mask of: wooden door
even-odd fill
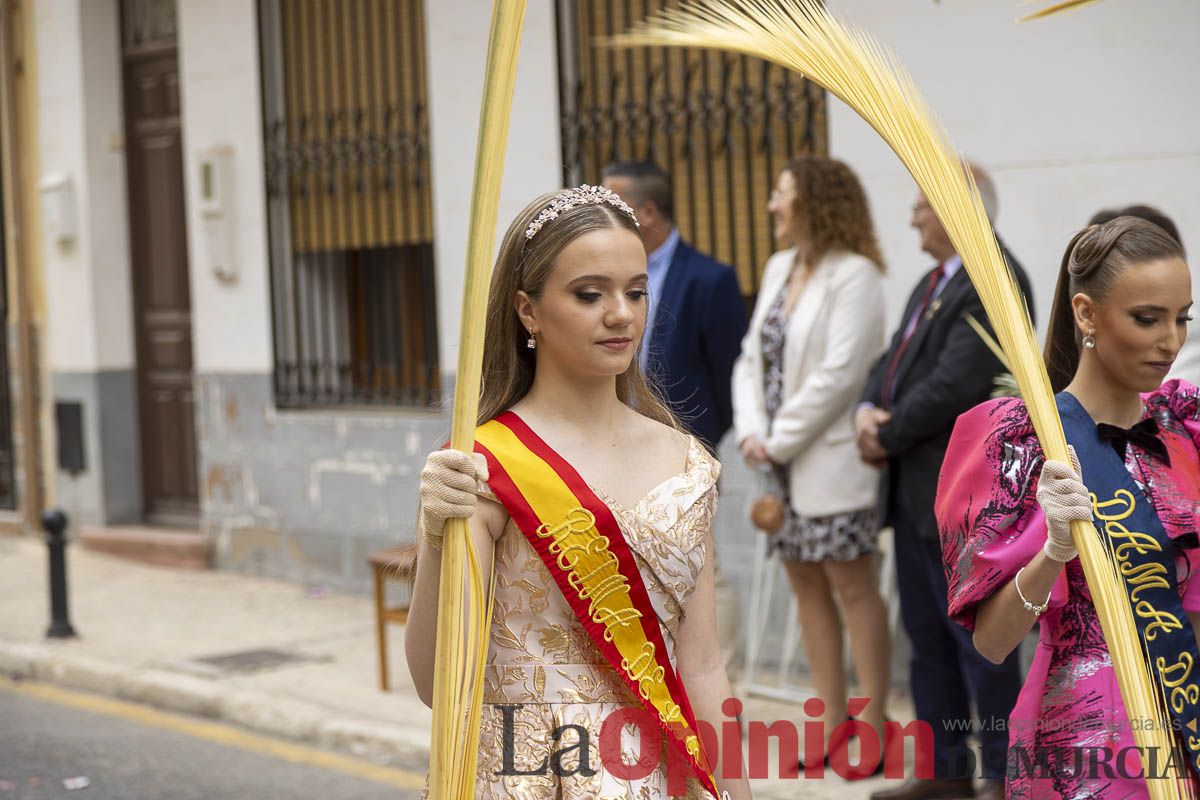
[[[143,502],[146,520],[158,524],[194,525],[198,511],[191,316],[181,138],[178,68],[173,0],[122,0],[122,16],[126,147],[138,376],[139,422],[141,441]]]

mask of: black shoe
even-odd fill
[[[874,768],[870,768],[866,765],[861,765],[857,767],[850,767],[848,774],[844,776],[844,780],[851,781],[862,780],[883,775],[888,758],[888,754],[886,744],[886,724],[891,721],[885,714],[884,722],[885,722],[884,740],[880,740],[880,752],[878,760]],[[851,716],[850,719],[858,721],[856,717]]]
[[[824,755],[823,764],[825,767],[829,767],[830,752],[833,748],[834,742],[831,740]],[[798,763],[798,767],[801,773],[805,771],[807,767],[805,762],[801,759]],[[847,741],[855,736],[855,734],[851,734],[847,737]],[[847,721],[855,719],[854,717],[848,717]],[[840,727],[840,723],[839,726],[834,727]]]

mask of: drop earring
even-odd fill
[[[536,349],[536,343],[535,334],[531,331],[528,333],[530,334],[526,345],[528,349]]]
[[[1090,333],[1084,337],[1082,341],[1083,347],[1090,350],[1095,348],[1096,344],[1094,334]]]

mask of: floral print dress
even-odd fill
[[[782,498],[787,514],[784,524],[770,539],[771,552],[778,553],[783,561],[850,561],[874,552],[877,534],[875,509],[864,509],[816,517],[801,515],[792,509],[786,465],[780,465],[771,471],[772,488]],[[768,418],[773,419],[784,402],[784,357],[787,329],[790,315],[785,309],[787,290],[780,292],[764,319],[761,331],[765,406]]]

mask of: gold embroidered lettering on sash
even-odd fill
[[[680,706],[672,702],[668,701],[665,705],[663,712],[659,715],[664,722],[670,723],[683,721],[682,710]]]
[[[1200,737],[1192,736],[1188,736],[1187,742],[1190,749],[1194,752],[1198,749],[1200,749]],[[1197,770],[1200,770],[1200,755],[1197,755],[1193,763]]]
[[[525,509],[535,515],[532,531],[520,520],[522,530],[564,593],[574,612],[622,680],[665,724],[673,745],[683,744],[702,783],[709,787],[713,784],[692,719],[674,699],[686,703],[685,695],[673,696],[676,675],[668,662],[669,652],[661,651],[659,620],[652,606],[647,606],[639,572],[624,573],[622,568],[639,569],[632,559],[627,564],[612,551],[614,544],[626,552],[620,531],[606,527],[613,522],[605,512],[602,525],[615,537],[611,540],[597,526],[596,515],[582,504],[592,499],[590,492],[577,492],[569,478],[524,439],[519,429],[499,419],[481,426],[479,441],[490,449],[512,477]],[[523,480],[526,466],[539,468],[530,472],[535,478]],[[544,693],[546,677],[544,671],[539,677]],[[542,460],[554,475],[547,474],[542,468]]]
[[[1113,545],[1113,552],[1134,612],[1140,619],[1149,620],[1143,630],[1144,639],[1154,641],[1159,633],[1182,629],[1182,623],[1175,614],[1157,609],[1149,601],[1139,599],[1138,594],[1152,588],[1171,588],[1163,576],[1167,574],[1165,565],[1155,563],[1136,565],[1130,563],[1131,551],[1141,556],[1163,551],[1160,543],[1151,535],[1144,532],[1131,531],[1121,522],[1132,516],[1136,508],[1136,499],[1131,491],[1119,488],[1111,499],[1102,502],[1093,492],[1091,496],[1095,518],[1104,522],[1105,533]]]
[[[1176,713],[1182,714],[1187,706],[1196,704],[1200,699],[1200,687],[1193,683],[1185,687],[1180,687],[1173,689],[1170,696],[1171,706]]]
[[[1156,667],[1165,687],[1172,688],[1178,687],[1186,681],[1194,665],[1192,655],[1186,652],[1180,653],[1180,659],[1177,663],[1168,665],[1165,657],[1159,656],[1156,660]],[[1181,670],[1183,675],[1178,675]]]
[[[565,550],[560,550],[558,554],[557,563],[560,569],[569,573],[574,571],[582,555],[574,552],[580,548],[575,547],[571,547]],[[554,545],[551,545],[551,552],[554,553]]]
[[[1113,521],[1106,523],[1106,530],[1109,536],[1115,541],[1122,539],[1131,540],[1114,546],[1114,553],[1117,559],[1123,562],[1129,560],[1128,551],[1132,550],[1139,555],[1145,555],[1155,552],[1161,552],[1161,545],[1150,535],[1145,533],[1127,530],[1120,522]]]
[[[602,637],[607,643],[613,640],[615,627],[627,627],[643,616],[630,602],[627,608],[614,609],[601,607],[600,602],[617,593],[629,594],[628,580],[619,572],[619,561],[608,549],[608,539],[598,533],[595,527],[595,517],[589,510],[576,506],[559,525],[542,524],[536,531],[538,537],[553,539],[547,549],[555,556],[558,567],[567,573],[568,583],[583,600],[591,599],[588,612],[593,621],[606,627]],[[588,556],[600,556],[600,563],[581,576],[577,568],[581,559]],[[589,589],[587,583],[597,579],[596,585]]]
[[[644,699],[648,699],[653,686],[661,682],[665,676],[665,671],[655,660],[656,648],[653,643],[645,642],[642,646],[641,653],[631,663],[626,659],[622,659],[622,668],[638,685],[639,692]],[[665,712],[660,712],[660,718],[669,722]]]
[[[622,659],[621,666],[634,681],[639,681],[656,665],[655,658],[655,647],[653,643],[645,642],[640,653],[631,663],[628,659]]]
[[[1182,628],[1182,624],[1178,618],[1169,612],[1157,610],[1150,602],[1138,600],[1133,609],[1139,618],[1150,620],[1143,633],[1147,641],[1154,641],[1160,631],[1167,633]]]
[[[609,553],[605,559],[594,568],[585,574],[581,574],[577,572],[573,572],[567,576],[568,583],[578,592],[581,593],[586,590],[586,584],[594,579],[603,572],[610,569],[615,570],[619,570],[619,562],[615,555]]]
[[[542,524],[537,530],[537,536],[544,538],[554,538],[557,543],[571,534],[578,534],[585,533],[595,527],[595,516],[589,511],[581,506],[569,511],[565,520],[557,526],[552,529],[549,524]]]
[[[642,613],[634,607],[621,609],[601,608],[591,615],[592,621],[605,626],[604,638],[606,642],[610,642],[614,639],[613,627],[627,627],[642,617]]]
[[[613,574],[602,579],[590,590],[585,587],[578,592],[581,599],[591,599],[589,613],[594,613],[597,606],[609,596],[622,590],[627,584],[623,576],[619,574]]]
[[[1129,596],[1134,602],[1138,602],[1138,594],[1143,591],[1154,589],[1171,589],[1170,585],[1166,577],[1166,568],[1163,564],[1155,562],[1149,562],[1136,567],[1126,562],[1120,565],[1120,571],[1126,583],[1133,586],[1129,591]]]
[[[649,699],[654,686],[664,683],[665,674],[665,669],[661,666],[656,666],[649,676],[642,679],[638,684],[639,692],[644,699]],[[659,713],[660,719],[666,722],[671,722],[672,720],[665,711]]]
[[[1156,608],[1149,600],[1139,599],[1139,593],[1154,589],[1170,589],[1167,567],[1159,562],[1130,563],[1131,555],[1145,556],[1162,552],[1162,545],[1149,533],[1129,530],[1122,522],[1132,516],[1136,508],[1134,493],[1120,488],[1111,499],[1102,502],[1092,494],[1093,511],[1096,519],[1102,522],[1134,613],[1142,620],[1149,620],[1143,629],[1145,641],[1154,641],[1159,634],[1182,629],[1182,622],[1176,615]],[[1155,662],[1159,679],[1165,689],[1170,689],[1169,702],[1175,713],[1182,714],[1188,706],[1200,702],[1200,685],[1188,682],[1194,665],[1191,653],[1182,652],[1178,662],[1169,665],[1165,657],[1158,657]],[[1192,739],[1191,747],[1200,746],[1200,740]]]
[[[614,641],[614,629],[628,627],[644,616],[627,598],[627,607],[615,608],[601,604],[617,595],[630,595],[629,580],[619,572],[620,562],[609,549],[609,538],[597,532],[594,514],[581,506],[569,511],[564,520],[557,525],[543,524],[536,529],[538,537],[553,539],[547,550],[555,556],[558,567],[567,573],[567,581],[581,600],[589,601],[588,613],[593,621],[604,626],[603,637],[606,643]],[[641,653],[631,662],[623,657],[621,667],[636,686],[643,699],[649,699],[654,687],[665,682],[665,669],[657,663],[655,643],[643,642]],[[682,707],[667,700],[659,714],[661,720],[667,723],[683,723]],[[579,569],[580,559],[598,557],[600,562],[583,574]],[[699,741],[693,735],[687,742],[688,752],[694,756],[699,753]]]
[[[575,507],[558,525],[542,524],[536,531],[541,539],[552,539],[549,549],[556,558],[559,569],[567,573],[566,581],[582,600],[588,600],[588,614],[596,624],[604,626],[604,642],[612,642],[614,628],[631,626],[643,616],[629,598],[629,579],[620,573],[620,562],[608,547],[608,536],[602,536],[595,527],[596,517],[584,507]],[[667,671],[655,662],[655,647],[653,642],[642,643],[642,651],[631,664],[625,657],[620,664],[637,687],[642,697],[648,699],[653,686],[665,681]],[[579,572],[578,565],[582,557],[599,557],[600,563],[585,573]],[[682,720],[678,705],[672,705],[673,710],[660,712],[659,716],[666,722]],[[621,608],[606,607],[604,602],[615,595],[626,595],[625,606]]]
[[[1136,505],[1133,494],[1125,489],[1119,489],[1111,500],[1100,502],[1095,494],[1091,495],[1093,503],[1094,514],[1097,519],[1105,521],[1114,520],[1122,520],[1131,516]],[[1124,511],[1119,511],[1114,514],[1106,513],[1108,509],[1114,507],[1124,507]]]

